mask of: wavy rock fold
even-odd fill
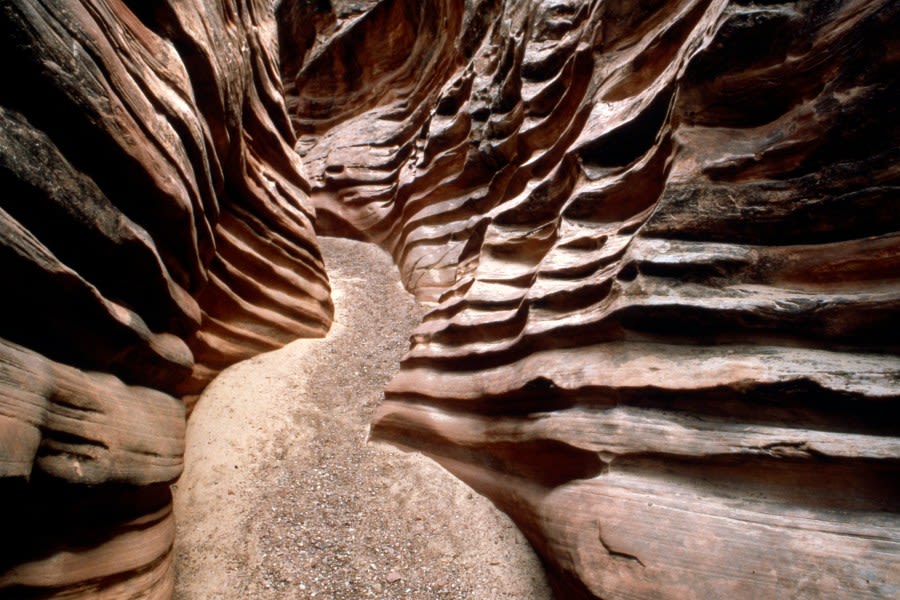
[[[892,415],[900,393],[898,185],[897,46],[891,40],[900,12],[892,2],[606,1],[415,2],[392,0],[346,20],[327,20],[295,72],[286,72],[288,100],[322,229],[375,241],[391,251],[410,289],[435,306],[425,318],[374,422],[374,435],[428,453],[511,514],[550,566],[560,597],[891,597],[898,593],[898,430]]]
[[[174,534],[169,485],[181,474],[186,404],[225,366],[299,337],[324,335],[332,319],[330,292],[312,226],[314,214],[296,155],[278,78],[276,27],[267,3],[221,2],[11,1],[0,7],[0,45],[8,64],[8,82],[0,92],[0,253],[6,285],[0,333],[0,479],[4,504],[0,594],[10,597],[89,595],[93,597],[170,597],[172,588],[171,548]]]
[[[181,473],[185,414],[209,380],[233,362],[328,330],[333,310],[316,232],[373,241],[391,253],[406,287],[430,306],[373,422],[373,436],[428,454],[510,514],[544,560],[559,598],[896,597],[900,594],[900,429],[894,416],[900,391],[900,215],[896,205],[900,173],[900,44],[900,4],[887,0],[320,0],[244,1],[9,0],[0,7],[0,45],[9,71],[0,95],[0,258],[7,285],[0,327],[0,486],[10,538],[0,553],[0,597],[169,597],[172,588],[170,483]]]

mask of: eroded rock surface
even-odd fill
[[[900,444],[894,413],[900,393],[900,242],[897,197],[900,120],[897,115],[900,6],[887,0],[830,2],[489,0],[387,0],[346,23],[334,15],[300,60],[283,60],[292,117],[322,229],[377,241],[392,253],[410,290],[438,304],[426,317],[373,425],[376,436],[426,452],[506,509],[551,565],[560,597],[895,597],[900,591],[900,492],[897,487]]]
[[[777,3],[740,0],[379,0],[286,0],[275,3],[226,1],[10,0],[0,5],[0,44],[7,68],[0,96],[0,260],[6,284],[0,330],[0,478],[8,540],[0,556],[0,593],[8,597],[69,595],[166,597],[172,592],[170,483],[181,469],[185,405],[224,366],[297,337],[323,335],[331,318],[329,290],[312,229],[376,241],[391,253],[409,290],[437,305],[426,317],[373,425],[377,436],[428,453],[509,512],[547,562],[560,597],[898,597],[900,544],[898,443],[900,248],[897,197],[900,4],[887,0],[801,0]]]
[[[11,0],[0,5],[0,46],[8,70],[0,92],[0,259],[4,280],[4,313],[0,321],[0,490],[3,499],[0,595],[7,597],[70,596],[167,598],[172,592],[171,548],[174,532],[169,485],[182,472],[185,407],[180,397],[196,395],[224,366],[299,337],[324,335],[332,314],[328,285],[312,228],[312,213],[282,98],[277,66],[276,31],[270,4],[263,2],[122,2],[118,0]]]

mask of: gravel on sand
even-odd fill
[[[374,245],[333,238],[321,239],[336,306],[335,325],[324,340],[301,340],[228,368],[205,390],[188,424],[185,472],[176,487],[176,599],[321,598],[332,600],[347,599],[546,600],[551,597],[541,565],[519,530],[491,504],[426,457],[367,441],[370,418],[407,347],[409,336],[424,312],[403,288],[390,258]]]

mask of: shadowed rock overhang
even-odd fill
[[[371,240],[391,252],[408,289],[432,304],[373,424],[374,436],[427,453],[510,514],[545,560],[559,597],[894,597],[898,596],[900,435],[894,414],[900,391],[900,213],[897,209],[900,120],[897,116],[900,6],[889,0],[754,2],[739,0],[427,0],[137,3],[106,0],[11,0],[0,7],[0,44],[11,72],[0,92],[0,261],[8,284],[0,327],[0,481],[12,533],[0,556],[0,595],[116,594],[170,596],[172,524],[168,486],[180,474],[186,404],[225,366],[298,337],[323,335],[331,321],[330,292],[316,241],[316,232]]]

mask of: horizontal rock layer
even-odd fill
[[[384,0],[355,15],[301,2],[282,2],[282,46],[288,104],[323,230],[378,242],[393,254],[409,289],[433,303],[373,425],[375,436],[427,452],[511,514],[549,564],[561,598],[732,597],[894,597],[899,593],[900,525],[900,437],[894,414],[900,394],[900,213],[896,209],[900,128],[897,114],[900,6],[887,0],[747,2],[741,0],[617,1]],[[298,31],[304,9],[318,33]]]
[[[0,561],[0,596],[169,597],[173,586],[170,553],[174,531],[168,486],[181,474],[186,403],[224,366],[298,337],[323,335],[331,321],[330,292],[312,226],[313,214],[284,105],[277,65],[277,35],[270,2],[124,2],[120,0],[13,0],[0,6],[0,45],[7,64],[7,83],[0,90],[0,260],[6,283],[0,329],[0,484],[4,499],[4,541]]]

